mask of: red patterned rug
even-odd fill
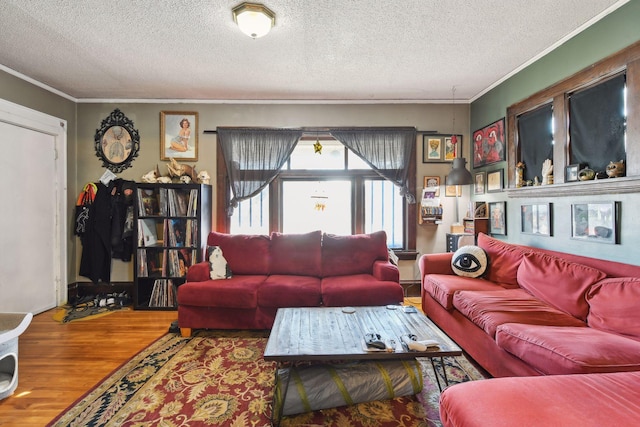
[[[275,376],[275,363],[263,361],[262,356],[269,332],[239,331],[204,331],[186,339],[175,334],[167,334],[128,361],[51,422],[49,426],[224,426],[238,427],[271,425],[271,408]],[[282,426],[424,426],[438,426],[438,390],[431,364],[426,359],[421,361],[424,378],[424,389],[419,395],[365,403],[285,417],[282,421]],[[452,383],[483,378],[465,358],[446,358],[448,380]]]

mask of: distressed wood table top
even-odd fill
[[[454,356],[463,354],[460,347],[433,323],[429,318],[419,311],[415,313],[405,313],[402,306],[392,309],[381,307],[352,307],[355,311],[351,313],[341,307],[318,307],[284,308],[279,309],[264,352],[264,359],[279,362],[348,360],[406,359],[420,357],[429,357]],[[425,340],[436,340],[439,348],[423,351],[408,351],[402,344],[401,336],[409,334],[415,335],[418,341]],[[392,344],[393,351],[367,351],[364,341],[364,335],[371,332],[381,334],[382,340]]]

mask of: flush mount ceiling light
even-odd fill
[[[232,11],[234,20],[242,32],[255,39],[263,36],[269,33],[270,29],[275,25],[275,13],[263,5],[252,3],[242,3],[234,8]]]

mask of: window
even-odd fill
[[[534,181],[536,176],[542,180],[541,172],[544,161],[548,159],[553,160],[553,108],[551,104],[548,104],[531,111],[524,113],[517,118],[517,122],[520,153],[520,159],[525,165],[523,180]]]
[[[285,166],[273,182],[257,196],[239,203],[230,220],[229,233],[268,234],[270,230],[288,233],[302,233],[318,229],[328,233],[343,235],[355,233],[369,233],[379,230],[385,230],[390,248],[408,249],[415,240],[410,241],[406,238],[409,224],[408,213],[413,205],[408,207],[397,186],[381,177],[365,162],[338,141],[325,135],[321,140],[313,137],[299,141]],[[314,145],[318,139],[322,146],[321,154],[315,152]],[[410,182],[415,182],[415,167],[412,176]]]

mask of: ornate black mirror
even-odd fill
[[[138,156],[140,142],[138,132],[133,126],[133,122],[124,115],[119,109],[115,109],[107,118],[103,120],[99,129],[97,129],[95,136],[95,144],[96,156],[100,158],[103,162],[103,166],[115,173],[118,173],[130,167],[134,158]]]

